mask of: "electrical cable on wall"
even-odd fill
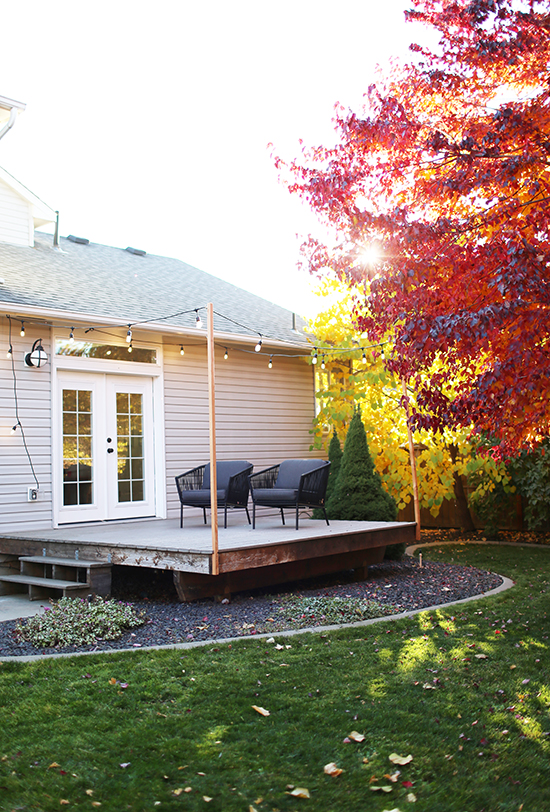
[[[24,429],[19,416],[19,410],[17,386],[17,380],[15,368],[15,363],[12,345],[12,329],[11,318],[8,314],[9,334],[9,349],[8,354],[11,361],[11,366],[12,372],[16,422],[11,432],[14,433],[19,429],[20,431],[24,447],[33,476],[38,490],[40,489],[40,484],[36,474],[26,439]]]

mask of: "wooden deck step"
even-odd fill
[[[43,586],[61,590],[71,590],[77,588],[85,588],[89,590],[89,584],[75,581],[68,581],[50,578],[27,575],[0,575],[0,581],[4,582],[26,584],[37,586]]]
[[[80,568],[96,568],[109,566],[105,561],[92,561],[80,559],[55,557],[51,556],[36,556],[20,556],[18,560],[26,562],[44,564],[52,564],[56,565]]]

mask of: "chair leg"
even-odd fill
[[[249,507],[245,506],[246,513],[249,525],[251,524],[251,522],[248,508]]]
[[[184,527],[183,526],[183,504],[180,504],[180,528]]]
[[[280,508],[282,521],[282,524],[285,525],[285,521],[283,508]]]
[[[225,504],[224,515],[224,528],[227,528],[227,504]]]
[[[329,526],[329,522],[325,507],[324,505],[323,507],[324,515],[326,522],[327,526]]]
[[[252,528],[254,531],[255,527],[255,503],[253,503],[253,515]]]
[[[206,508],[203,507],[204,524],[206,525],[207,523],[206,512]]]
[[[297,505],[296,508],[296,530],[300,529],[299,528],[299,505]]]

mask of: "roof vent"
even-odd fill
[[[146,256],[146,251],[141,249],[137,249],[132,247],[127,247],[125,250],[132,254],[139,256]]]
[[[68,235],[67,240],[71,241],[71,242],[84,245],[88,245],[89,243],[89,239],[73,236],[75,235]]]

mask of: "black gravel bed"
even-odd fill
[[[394,614],[446,603],[480,594],[501,585],[502,579],[496,574],[471,567],[426,561],[422,567],[412,557],[400,561],[385,561],[369,568],[368,581],[353,581],[353,572],[343,572],[329,577],[307,580],[265,590],[235,594],[229,602],[216,602],[211,599],[185,604],[177,602],[170,575],[149,570],[128,576],[128,568],[123,568],[125,575],[115,573],[113,579],[113,596],[146,612],[146,623],[113,641],[99,641],[94,645],[39,649],[26,642],[18,642],[15,629],[18,621],[0,622],[0,657],[58,653],[97,652],[202,641],[248,637],[258,634],[323,625],[321,618],[311,614],[297,614],[295,599],[321,597],[343,599],[348,607],[359,601],[375,601],[383,607],[381,614]]]

